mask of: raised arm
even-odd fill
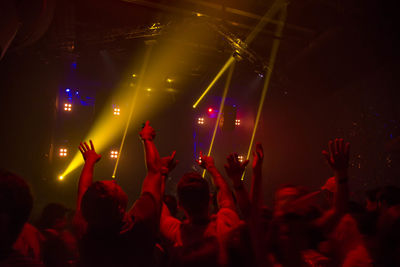
[[[339,221],[342,216],[347,212],[348,208],[349,195],[348,180],[349,155],[350,149],[350,143],[345,143],[343,139],[336,139],[333,142],[332,140],[328,143],[329,152],[325,150],[322,152],[334,173],[335,180],[337,188],[337,191],[334,197],[334,201],[332,209],[326,212],[321,218],[316,221],[316,224],[320,227],[324,229],[331,230]]]
[[[84,194],[93,182],[93,177],[94,167],[95,163],[101,159],[101,155],[96,153],[94,146],[92,141],[90,139],[90,146],[85,142],[80,144],[79,149],[84,159],[85,163],[80,176],[78,188],[77,206],[76,207],[77,212],[80,212],[81,208],[81,204],[82,198]]]
[[[243,180],[241,179],[247,165],[248,165],[249,161],[247,160],[244,162],[240,162],[237,154],[230,154],[227,158],[227,164],[224,165],[224,167],[228,176],[232,181],[235,192],[236,197],[239,208],[244,218],[247,219],[250,214],[251,205],[248,192],[244,185]]]
[[[213,158],[209,156],[203,155],[201,151],[200,154],[200,160],[197,161],[199,165],[207,170],[211,175],[213,179],[215,185],[217,189],[217,197],[220,208],[228,208],[233,210],[236,211],[236,209],[231,190],[230,189],[227,183],[215,166]]]
[[[161,187],[162,183],[161,172],[161,163],[159,154],[153,141],[155,137],[155,133],[154,129],[150,126],[148,120],[139,134],[143,142],[145,155],[145,159],[147,170],[147,174],[143,182],[142,189],[142,194],[146,193],[150,193],[154,197],[157,202],[161,202]]]
[[[250,196],[251,194],[251,200],[253,211],[258,212],[261,208],[263,199],[262,180],[262,167],[264,156],[263,148],[261,144],[257,142],[256,147],[256,149],[253,153],[253,160],[252,167],[253,173],[252,178],[251,191]]]

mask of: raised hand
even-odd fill
[[[153,141],[156,135],[155,130],[150,126],[149,121],[146,121],[146,122],[143,128],[140,132],[139,134],[142,140],[146,140]]]
[[[215,167],[214,160],[211,156],[202,155],[204,154],[200,150],[199,159],[195,161],[203,168],[208,170],[209,169],[213,167]]]
[[[90,142],[90,148],[89,146],[86,142],[82,143],[81,141],[79,148],[79,149],[86,163],[87,162],[95,163],[97,162],[101,159],[101,155],[96,153],[91,139]]]
[[[164,175],[166,175],[172,171],[176,166],[179,162],[178,160],[175,160],[175,157],[176,151],[173,151],[171,155],[171,156],[164,157],[160,159],[161,163],[161,173]]]
[[[329,152],[323,149],[322,153],[325,157],[328,163],[332,169],[335,173],[336,174],[342,175],[346,175],[349,165],[349,159],[350,143],[345,143],[343,139],[341,137],[340,139],[336,138],[334,141],[330,140],[328,144]]]
[[[261,143],[257,143],[256,145],[256,149],[257,150],[253,151],[253,160],[252,167],[254,171],[261,171],[262,167],[262,165],[264,157],[263,147],[262,147]]]
[[[228,176],[234,183],[234,184],[241,181],[241,178],[245,169],[249,162],[249,160],[243,161],[245,162],[240,162],[237,153],[233,153],[235,154],[230,154],[227,158],[227,164],[224,165],[224,167]]]

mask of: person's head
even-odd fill
[[[82,200],[82,212],[83,216],[88,223],[89,227],[102,229],[105,228],[118,228],[121,224],[123,220],[128,201],[128,197],[121,187],[113,181],[99,181],[92,184],[85,193]]]
[[[390,185],[383,187],[377,194],[377,199],[378,207],[381,209],[389,208],[393,206],[398,205],[400,204],[400,188],[392,185]]]
[[[378,206],[377,197],[380,190],[380,188],[375,188],[370,190],[369,189],[366,193],[366,196],[365,209],[370,212],[377,210]]]
[[[186,212],[189,217],[194,217],[203,215],[208,213],[210,198],[209,186],[207,181],[202,178],[200,174],[192,172],[193,173],[186,173],[180,180],[177,187],[177,191],[179,200],[179,206]]]
[[[42,212],[41,217],[39,220],[39,228],[44,229],[48,229],[63,230],[67,225],[67,213],[69,210],[64,205],[57,203],[51,203],[47,205],[46,205]]]
[[[295,200],[301,195],[301,193],[298,188],[299,187],[289,184],[285,184],[283,185],[282,185],[277,189],[275,193],[274,206],[275,211],[282,212]]]
[[[11,247],[18,237],[24,225],[28,219],[33,205],[33,198],[29,187],[23,179],[12,173],[4,170],[0,170],[0,243],[0,250],[6,250],[11,248]]]

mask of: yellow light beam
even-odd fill
[[[272,18],[279,10],[286,1],[284,0],[276,0],[262,18],[253,30],[247,37],[244,44],[248,45],[253,41],[258,34],[266,25],[270,20],[267,20],[267,18]],[[195,103],[192,108],[196,108],[201,101],[210,90],[229,67],[235,60],[236,59],[232,56],[231,56],[224,65],[206,89]],[[278,26],[282,26],[282,24],[278,22]]]
[[[124,132],[119,150],[115,166],[113,171],[112,178],[115,179],[115,177],[119,162],[121,153],[123,148],[124,144],[128,131],[136,104],[139,92],[141,89],[147,67],[149,62],[150,56],[153,46],[154,45],[150,44],[147,47],[145,56],[144,61],[140,75],[140,78],[136,87],[136,88],[130,107],[129,115],[126,124]]]
[[[230,67],[225,86],[223,93],[222,99],[220,105],[217,118],[214,129],[213,134],[207,156],[210,156],[211,154],[216,135],[216,134],[219,124],[222,114],[224,107],[224,105],[226,98],[230,85],[232,78],[234,70],[235,64],[232,64]],[[202,178],[203,177],[204,179],[206,170],[203,170]]]
[[[252,147],[254,142],[255,136],[259,122],[265,99],[268,89],[272,75],[273,69],[275,63],[279,48],[280,44],[280,39],[274,39],[270,55],[270,60],[269,65],[271,67],[267,69],[266,78],[264,84],[260,101],[253,131],[249,147],[246,158],[248,160],[251,154]],[[276,30],[276,36],[281,38],[284,27],[286,21],[287,13],[287,4],[282,9],[280,14],[280,18],[279,18],[282,23],[278,24]],[[244,179],[245,171],[242,176],[242,180]]]
[[[227,61],[222,68],[215,77],[210,84],[203,93],[193,106],[193,108],[196,108],[197,106],[204,97],[208,92],[209,91],[210,91],[213,86],[219,79],[229,67],[235,60],[233,56],[231,56]]]

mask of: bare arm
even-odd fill
[[[161,171],[161,166],[160,157],[155,145],[153,141],[155,137],[155,133],[154,129],[150,126],[148,120],[140,133],[140,136],[143,142],[145,155],[145,159],[147,170],[147,174],[143,182],[142,187],[141,193],[150,193],[155,199],[158,204],[161,200],[161,193],[162,179],[160,169]]]
[[[77,212],[81,210],[81,202],[84,194],[93,182],[94,165],[97,162],[101,159],[101,155],[97,154],[95,151],[94,146],[91,140],[90,141],[90,148],[89,146],[86,142],[82,143],[80,143],[79,150],[80,150],[85,161],[85,163],[80,176],[78,188],[77,206],[76,208]]]
[[[251,200],[253,212],[252,212],[254,215],[254,212],[258,214],[262,206],[263,197],[262,182],[262,166],[264,155],[262,144],[258,143],[256,145],[256,150],[253,154],[253,162],[252,166],[253,172],[251,190]]]
[[[244,218],[247,220],[250,214],[251,205],[249,195],[247,190],[245,187],[243,182],[241,178],[249,161],[247,160],[243,163],[239,161],[237,153],[231,154],[227,157],[227,164],[224,165],[226,172],[228,176],[232,181],[235,192],[236,197],[239,208]]]
[[[350,144],[348,143],[345,144],[343,139],[335,139],[335,141],[329,141],[329,152],[325,151],[322,152],[333,171],[337,187],[337,191],[334,197],[334,201],[332,209],[328,211],[320,218],[315,222],[317,226],[328,231],[332,229],[339,221],[342,216],[346,213],[348,209],[349,193],[348,182],[347,184],[348,176],[349,156]]]
[[[208,156],[202,155],[201,151],[200,154],[200,158],[201,160],[197,162],[210,173],[213,179],[215,185],[217,189],[217,197],[220,208],[227,208],[231,209],[235,211],[236,210],[235,205],[233,198],[232,193],[228,185],[223,177],[220,173],[215,166],[213,158]]]

